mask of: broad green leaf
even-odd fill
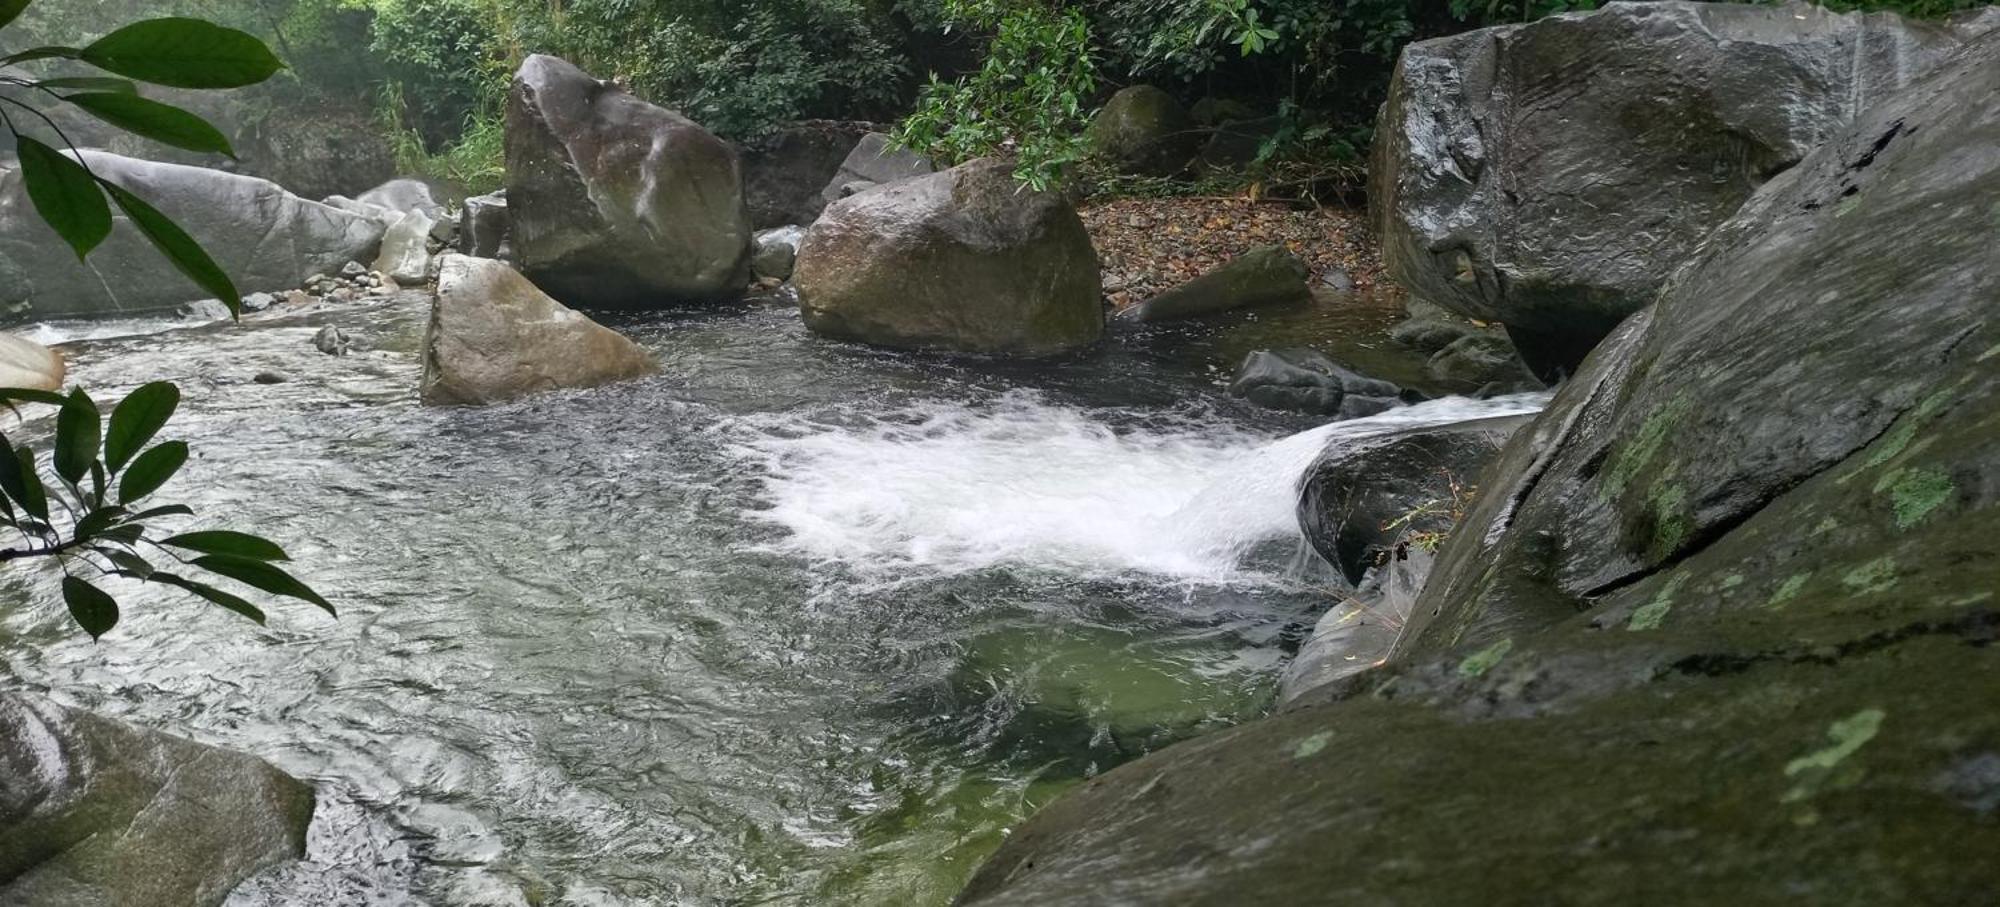
[[[33,402],[61,406],[66,398],[62,393],[37,389],[17,388],[0,389],[0,401],[15,402]]]
[[[154,247],[164,255],[186,276],[203,289],[225,304],[233,315],[240,314],[241,300],[233,283],[228,276],[191,237],[170,219],[130,192],[113,184],[104,183],[104,190]]]
[[[119,482],[119,500],[128,505],[155,492],[175,475],[188,459],[189,451],[186,443],[175,441],[161,444],[138,456],[125,472]]]
[[[235,157],[229,142],[221,132],[200,117],[179,108],[131,93],[113,92],[86,92],[64,95],[64,100],[103,121],[133,134],[175,147],[202,153],[216,153]]]
[[[80,262],[109,235],[112,225],[109,208],[96,180],[85,167],[76,160],[32,138],[18,136],[17,152],[25,188],[38,214],[75,252]]]
[[[109,529],[128,512],[122,507],[113,506],[92,510],[77,522],[71,534],[78,540],[87,540],[97,536]]]
[[[4,28],[20,15],[28,6],[32,0],[0,0],[0,28]]]
[[[146,527],[138,524],[126,524],[107,529],[98,535],[97,539],[103,541],[113,541],[128,544],[136,544],[143,536]]]
[[[161,544],[207,554],[218,554],[262,561],[286,561],[290,558],[279,546],[263,538],[239,532],[217,530],[196,532],[178,535],[162,540]]]
[[[92,491],[88,504],[92,507],[100,507],[105,502],[108,480],[108,475],[101,460],[92,461],[90,473]]]
[[[81,388],[76,388],[66,399],[58,414],[53,466],[58,475],[73,485],[80,482],[89,474],[91,465],[97,458],[101,441],[102,423],[100,414],[94,403]]]
[[[194,515],[194,510],[184,505],[169,505],[143,511],[133,514],[128,518],[128,522],[138,523],[164,516],[176,515],[187,516]]]
[[[62,583],[62,592],[71,614],[78,624],[95,639],[100,638],[117,624],[119,617],[118,605],[112,597],[88,582],[75,577],[65,577]]]
[[[16,450],[6,438],[4,434],[0,434],[0,499],[4,499],[8,504],[10,517],[12,513],[12,502],[22,500],[25,492],[18,467],[19,461]]]
[[[45,522],[50,518],[46,491],[39,475],[33,449],[23,447],[15,450],[17,468],[14,473],[13,481],[9,483],[9,491],[24,512]]]
[[[238,88],[263,82],[284,66],[260,40],[244,32],[196,19],[170,17],[142,21],[119,29],[84,48],[79,56],[82,60],[117,75],[165,86],[196,89]]]
[[[113,473],[120,471],[158,432],[176,411],[181,395],[177,386],[169,382],[156,382],[140,387],[118,404],[111,415],[104,441],[105,462]]]
[[[129,80],[109,77],[63,77],[35,81],[36,86],[54,91],[71,91],[116,92],[134,94],[138,93],[138,86]]]
[[[79,57],[81,53],[79,49],[61,46],[42,46],[19,52],[0,58],[0,67],[12,66],[24,63],[47,59],[74,59]]]
[[[318,606],[331,615],[337,616],[334,607],[310,588],[280,568],[265,562],[224,555],[207,555],[190,562],[195,566],[241,582],[269,593],[303,600]]]
[[[156,572],[151,575],[151,581],[174,586],[183,589],[262,625],[266,623],[266,617],[263,611],[244,599],[216,587],[172,574]]]
[[[110,560],[119,570],[135,579],[146,580],[154,576],[155,570],[150,563],[135,553],[114,548],[94,547],[92,550]]]

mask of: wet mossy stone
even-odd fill
[[[65,708],[33,696],[0,695],[0,903],[22,907],[150,907],[154,905],[218,905],[245,877],[304,855],[306,832],[314,811],[313,789],[258,759]]]
[[[1311,299],[1308,267],[1285,247],[1273,245],[1254,248],[1194,279],[1122,311],[1117,315],[1118,321],[1135,324],[1160,322],[1199,317],[1243,308],[1305,302]]]
[[[1390,382],[1369,378],[1342,366],[1325,355],[1310,349],[1255,350],[1243,360],[1229,389],[1231,394],[1268,408],[1349,419],[1373,415],[1402,404],[1403,391]]]
[[[2000,649],[2000,329],[1990,316],[2000,285],[1991,232],[2000,195],[2000,34],[1978,40],[1945,71],[1877,104],[1727,221],[1655,305],[1623,323],[1482,476],[1479,500],[1447,544],[1386,667],[1308,692],[1276,717],[1182,744],[1087,782],[1018,829],[968,886],[961,903],[980,905],[1323,903],[1983,903],[2000,883]]]
[[[1134,85],[1121,90],[1112,96],[1087,127],[1085,136],[1091,156],[1126,173],[1165,176],[1185,169],[1201,138],[1188,111],[1167,92],[1151,85]]]

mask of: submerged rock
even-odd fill
[[[871,124],[843,121],[814,120],[789,124],[769,134],[745,142],[741,152],[745,181],[745,196],[753,229],[766,230],[796,224],[812,224],[830,201],[824,191],[865,136],[871,131]]]
[[[242,880],[264,869],[305,856],[306,831],[314,811],[313,789],[258,759],[146,730],[23,695],[0,695],[0,902],[21,906],[132,907],[139,905],[219,905]]]
[[[426,404],[491,404],[556,389],[593,387],[649,374],[657,368],[651,357],[632,341],[555,302],[505,263],[451,254],[443,260],[432,316],[423,342],[424,362],[421,396]]]
[[[1308,284],[1309,270],[1306,265],[1282,246],[1255,247],[1195,279],[1121,311],[1118,320],[1134,323],[1150,323],[1196,317],[1248,307],[1309,301],[1312,295]]]
[[[1186,167],[1200,141],[1200,135],[1186,109],[1168,93],[1151,85],[1134,85],[1118,91],[1092,119],[1085,136],[1091,156],[1127,173],[1170,176]]]
[[[1622,319],[1655,299],[1670,274],[1761,185],[1805,157],[1857,116],[1858,108],[1920,78],[1947,58],[1973,29],[1907,21],[1892,14],[1834,13],[1810,6],[1667,2],[1627,3],[1411,44],[1402,54],[1378,130],[1369,192],[1389,273],[1415,294],[1478,319],[1506,323],[1532,367],[1546,379],[1571,370]]]
[[[2000,648],[2000,450],[1991,441],[2000,417],[2000,260],[1991,247],[2000,201],[2000,37],[1985,38],[1940,75],[1881,103],[1745,205],[1652,308],[1625,322],[1482,476],[1480,498],[1445,547],[1388,667],[1307,694],[1279,716],[1177,746],[1094,779],[1018,828],[962,895],[962,904],[1526,902],[1592,903],[1981,902],[2000,882],[1993,852],[2000,791]]]
[[[1374,415],[1402,404],[1402,390],[1392,383],[1363,376],[1342,366],[1322,354],[1309,349],[1259,350],[1247,355],[1229,389],[1231,394],[1269,408],[1349,419]]]
[[[8,333],[0,332],[0,388],[18,388],[42,390],[61,390],[66,373],[66,365],[61,354],[45,346]]]
[[[640,309],[739,297],[749,283],[751,225],[742,194],[742,173],[734,148],[683,116],[647,103],[557,58],[536,54],[525,61],[514,78],[506,110],[507,194],[513,252],[523,272],[551,295],[570,305]]]
[[[1071,205],[1057,193],[1029,191],[1013,178],[1010,164],[985,158],[940,173],[883,187],[834,203],[806,235],[793,275],[806,326],[825,335],[889,347],[1030,356],[1054,355],[1090,345],[1102,337],[1104,322],[1097,257],[1083,224]]]
[[[913,151],[895,147],[889,136],[881,133],[868,133],[852,148],[832,178],[822,189],[822,213],[827,205],[876,186],[894,183],[934,173],[937,169],[930,159]]]
[[[201,168],[145,161],[85,150],[79,157],[96,175],[131,191],[183,227],[231,277],[239,292],[284,291],[298,287],[311,274],[331,271],[350,259],[373,257],[384,230],[374,219],[299,198],[268,181]],[[114,215],[114,232],[83,264],[64,252],[61,240],[35,213],[18,173],[0,170],[0,317],[20,320],[165,311],[208,295],[185,277],[121,215]]]
[[[753,261],[753,272],[757,278],[783,281],[789,279],[793,271],[798,250],[804,238],[805,230],[798,226],[787,226],[757,233]]]

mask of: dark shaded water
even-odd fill
[[[248,328],[211,327],[74,345],[72,375],[105,401],[158,377],[181,381],[188,400],[169,434],[192,442],[199,458],[163,497],[193,504],[205,525],[254,529],[287,545],[305,576],[343,608],[338,621],[305,607],[276,607],[268,631],[179,597],[126,587],[126,623],[98,645],[73,630],[45,575],[0,574],[0,683],[265,757],[321,790],[310,861],[251,882],[232,904],[943,904],[1009,826],[1074,782],[1177,739],[1251,718],[1268,706],[1276,674],[1325,595],[1286,576],[1290,481],[1263,448],[1305,425],[1238,405],[1215,386],[1241,351],[1304,332],[1340,338],[1360,360],[1379,350],[1388,309],[1345,302],[1254,319],[1223,331],[1120,339],[1089,358],[1042,366],[956,364],[859,350],[810,338],[781,307],[644,318],[619,325],[661,356],[663,373],[644,382],[484,409],[425,410],[413,401],[422,304],[405,302]],[[309,337],[329,319],[374,339],[378,351],[338,360],[313,351]],[[1394,379],[1405,365],[1356,362]],[[251,383],[262,370],[289,376],[283,385]]]

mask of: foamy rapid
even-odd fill
[[[732,447],[758,469],[768,507],[751,515],[786,530],[781,550],[865,572],[955,574],[1005,566],[1065,571],[1095,577],[1145,575],[1179,581],[1213,583],[1269,579],[1244,572],[1245,556],[1265,543],[1299,538],[1295,508],[1298,480],[1327,444],[1416,427],[1539,411],[1548,399],[1540,394],[1477,400],[1450,398],[1329,425],[1283,439],[1194,423],[1153,430],[1114,429],[1089,410],[1048,404],[1031,392],[1015,392],[986,407],[937,402],[920,405],[894,419],[853,417],[840,424],[802,423],[795,417],[771,417],[751,425]]]

